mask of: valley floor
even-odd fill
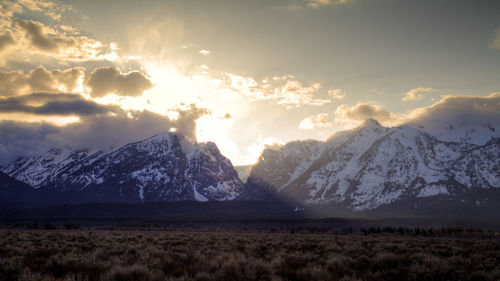
[[[429,237],[410,235],[346,235],[295,233],[261,233],[257,232],[239,233],[229,231],[213,232],[180,230],[174,231],[148,231],[130,230],[124,231],[96,230],[0,230],[0,280],[346,280],[500,280],[500,239],[497,234],[462,237]]]

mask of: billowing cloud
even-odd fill
[[[58,52],[62,49],[73,48],[78,44],[74,38],[63,36],[57,36],[59,35],[41,23],[29,20],[24,20],[19,23],[19,26],[24,30],[25,30],[31,39],[31,42],[33,46],[41,50],[49,52]]]
[[[351,107],[347,105],[342,105],[337,108],[335,112],[335,117],[336,121],[351,121],[362,122],[368,119],[375,119],[382,123],[389,125],[399,124],[404,118],[402,115],[389,112],[388,110],[381,106],[376,104],[363,103],[359,103],[356,105]]]
[[[337,99],[339,100],[345,98],[346,94],[346,91],[341,89],[332,89],[328,91],[329,96],[333,99]]]
[[[245,96],[251,101],[273,100],[278,104],[287,106],[287,108],[298,107],[305,105],[319,106],[332,102],[328,99],[320,99],[315,96],[316,92],[321,88],[321,83],[315,83],[305,86],[292,75],[278,76],[263,79],[262,81],[258,81],[251,77],[242,76],[226,73],[225,76],[227,86],[234,91]]]
[[[86,72],[84,68],[79,67],[62,70],[46,70],[42,65],[28,72],[20,71],[10,71],[0,70],[0,96],[10,96],[24,94],[34,92],[72,92],[78,85],[79,81],[83,81]]]
[[[182,133],[189,138],[195,140],[195,122],[201,115],[206,114],[206,110],[200,109],[192,106],[184,110],[178,110],[178,119],[173,119],[147,111],[119,111],[115,114],[81,116],[81,121],[63,126],[57,126],[46,123],[31,123],[15,121],[0,121],[0,165],[11,161],[18,156],[24,156],[42,153],[53,147],[66,145],[88,147],[107,150],[135,141],[141,140],[156,134],[167,132],[172,128],[176,128],[178,133]]]
[[[83,36],[72,36],[66,35],[40,22],[29,20],[23,20],[16,25],[27,35],[28,41],[35,51],[48,55],[54,56],[61,60],[77,61],[94,60],[106,59],[113,60],[116,56],[111,48],[96,40]],[[26,46],[20,46],[26,50]]]
[[[311,116],[310,116],[302,120],[299,124],[299,129],[303,129],[306,130],[310,129],[323,128],[330,127],[333,125],[329,120],[328,114],[326,113],[323,113]]]
[[[413,111],[409,114],[407,123],[416,125],[437,136],[443,139],[450,138],[454,140],[461,140],[478,144],[483,144],[490,139],[488,137],[495,133],[500,138],[500,93],[495,93],[485,97],[477,96],[449,96],[445,97],[440,101],[428,107],[417,109]]]
[[[492,135],[500,138],[500,93],[495,93],[488,96],[447,96],[438,102],[428,107],[418,108],[404,114],[390,112],[382,106],[374,104],[358,104],[352,107],[345,105],[339,106],[335,113],[335,122],[337,125],[342,123],[347,124],[346,128],[352,127],[369,118],[375,119],[387,126],[392,126],[404,124],[420,128],[442,140],[470,142],[481,145],[487,142]]]
[[[402,99],[402,101],[408,101],[421,100],[423,97],[423,93],[436,91],[436,90],[432,88],[428,88],[421,87],[413,89],[409,91],[408,91]]]
[[[113,111],[113,107],[102,105],[92,101],[84,99],[81,95],[76,94],[56,93],[33,93],[29,94],[6,98],[0,98],[0,113],[20,113],[40,115],[75,115],[80,116],[102,114]]]
[[[90,94],[94,97],[101,97],[111,93],[123,96],[140,96],[146,90],[152,87],[153,85],[150,80],[141,73],[136,71],[125,74],[118,70],[111,67],[104,67],[93,70],[86,85],[91,88]]]

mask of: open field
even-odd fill
[[[496,237],[425,237],[394,235],[340,235],[308,234],[171,231],[37,230],[1,230],[0,235],[0,280],[500,280],[500,239]]]

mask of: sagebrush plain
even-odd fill
[[[294,233],[252,233],[187,231],[83,230],[1,230],[0,235],[0,280],[500,280],[500,239],[495,235],[470,237],[396,235],[345,235]]]

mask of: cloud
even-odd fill
[[[40,0],[16,0],[26,8],[32,11],[40,12],[47,16],[56,21],[60,21],[62,19],[62,15],[67,12],[72,10],[71,6],[58,3],[52,1]]]
[[[224,78],[228,87],[237,93],[247,97],[251,101],[256,101],[271,100],[281,105],[285,105],[287,108],[298,107],[305,105],[319,106],[332,102],[328,99],[321,99],[316,97],[315,94],[321,87],[321,83],[313,83],[308,86],[302,85],[304,84],[291,75],[279,76],[268,78],[258,81],[251,77],[242,76],[226,73]]]
[[[431,92],[436,91],[436,90],[432,88],[428,88],[421,87],[413,89],[409,91],[408,91],[402,99],[402,101],[410,101],[421,100],[423,97],[423,93],[427,92]]]
[[[101,114],[116,111],[114,107],[102,105],[92,101],[84,99],[83,97],[77,94],[72,94],[60,93],[56,94],[52,93],[34,93],[30,94],[6,98],[0,98],[0,113],[21,113],[39,115],[76,115],[81,116]]]
[[[381,106],[376,104],[363,103],[359,103],[356,105],[351,107],[347,105],[342,105],[337,108],[335,112],[335,120],[340,122],[345,121],[351,121],[362,122],[368,119],[375,119],[384,124],[389,125],[393,125],[401,123],[404,119],[404,115],[389,112],[388,110]]]
[[[75,39],[71,37],[62,36],[58,36],[58,34],[51,30],[41,23],[29,20],[24,20],[19,23],[20,27],[27,32],[27,33],[31,38],[31,42],[33,46],[41,50],[51,52],[57,52],[61,49],[71,48],[75,46],[77,43]],[[49,32],[53,34],[53,37],[48,34]]]
[[[208,50],[206,50],[202,49],[201,51],[200,49],[198,53],[204,56],[206,56],[210,55],[211,52]]]
[[[333,99],[337,99],[339,100],[345,98],[346,94],[346,92],[344,90],[340,89],[332,89],[328,91],[329,96]]]
[[[15,121],[0,121],[0,148],[0,165],[8,163],[17,157],[22,156],[29,156],[41,153],[48,150],[56,144],[57,136],[60,132],[60,128],[47,123],[27,123]]]
[[[144,139],[157,134],[167,132],[172,128],[176,128],[178,132],[195,141],[195,131],[196,119],[208,112],[205,110],[191,106],[184,109],[177,110],[178,118],[174,119],[147,111],[118,111],[114,114],[81,116],[81,121],[63,126],[57,126],[46,123],[33,123],[14,121],[0,121],[0,164],[8,163],[18,156],[27,156],[42,153],[53,147],[66,145],[87,147],[105,150],[118,147],[128,143]]]
[[[7,49],[11,46],[15,44],[15,42],[14,38],[12,34],[9,30],[7,30],[2,33],[0,33],[0,52],[2,52]]]
[[[256,163],[261,155],[264,149],[278,150],[285,145],[285,142],[279,139],[272,137],[268,137],[264,138],[263,136],[259,135],[256,141],[249,145],[247,149],[247,153],[242,162],[245,165],[252,165]]]
[[[111,67],[101,67],[93,70],[86,85],[91,88],[90,96],[97,97],[101,97],[110,93],[114,93],[121,96],[140,96],[146,90],[153,86],[152,82],[141,73],[136,71],[124,74],[120,71]]]
[[[0,97],[5,97],[33,92],[72,92],[78,85],[79,81],[83,80],[86,72],[84,68],[79,67],[66,69],[67,70],[46,70],[42,65],[28,72],[20,71],[10,71],[0,70]]]
[[[107,67],[97,68],[93,70],[87,79],[87,72],[85,68],[79,67],[71,68],[64,70],[46,70],[42,65],[28,72],[20,71],[10,71],[0,70],[0,96],[6,97],[36,92],[74,92],[75,90],[81,93],[86,92],[85,86],[89,87],[91,97],[101,97],[111,93],[123,96],[139,96],[146,90],[153,86],[152,82],[141,73],[136,71],[128,73],[122,73],[118,70],[111,67]]]
[[[326,113],[323,113],[311,116],[310,116],[302,120],[299,124],[299,129],[302,129],[306,130],[311,129],[322,128],[331,127],[333,124],[329,121],[328,114]]]
[[[493,137],[500,138],[500,93],[496,93],[485,97],[477,96],[449,96],[445,97],[440,101],[428,107],[416,109],[409,114],[406,124],[417,126],[440,139],[452,141],[460,141],[482,145],[488,141]]]
[[[353,0],[338,0],[334,1],[330,0],[306,0],[307,4],[307,6],[314,8],[317,8],[321,6],[329,6],[333,4],[337,5],[341,5],[351,3],[355,1]]]
[[[24,32],[28,41],[18,44],[18,50],[26,52],[33,52],[55,57],[60,60],[67,61],[109,60],[114,60],[117,56],[113,49],[109,46],[103,44],[99,41],[83,36],[73,36],[64,34],[55,29],[48,26],[40,22],[29,20],[24,20],[17,23],[18,30]]]
[[[491,44],[491,47],[496,49],[500,50],[500,27],[495,30],[493,40]]]
[[[192,104],[185,108],[175,110],[178,114],[178,118],[176,119],[176,123],[174,127],[178,133],[192,140],[192,141],[196,141],[196,120],[205,115],[211,114],[209,110],[205,108],[200,108],[196,106]]]
[[[480,145],[486,143],[492,135],[500,138],[500,93],[495,93],[488,96],[448,96],[444,97],[438,102],[428,107],[418,108],[404,114],[391,112],[379,105],[362,103],[351,107],[346,105],[342,105],[338,107],[335,113],[335,121],[336,125],[340,125],[345,124],[344,128],[350,128],[369,118],[374,118],[386,126],[408,125],[418,127],[442,140],[471,142]]]
[[[438,126],[446,124],[462,123],[462,125],[481,126],[487,123],[500,127],[500,93],[495,93],[485,97],[477,96],[449,96],[445,97],[440,101],[428,107],[416,109],[409,114],[409,119],[408,123],[414,123],[429,127]]]

